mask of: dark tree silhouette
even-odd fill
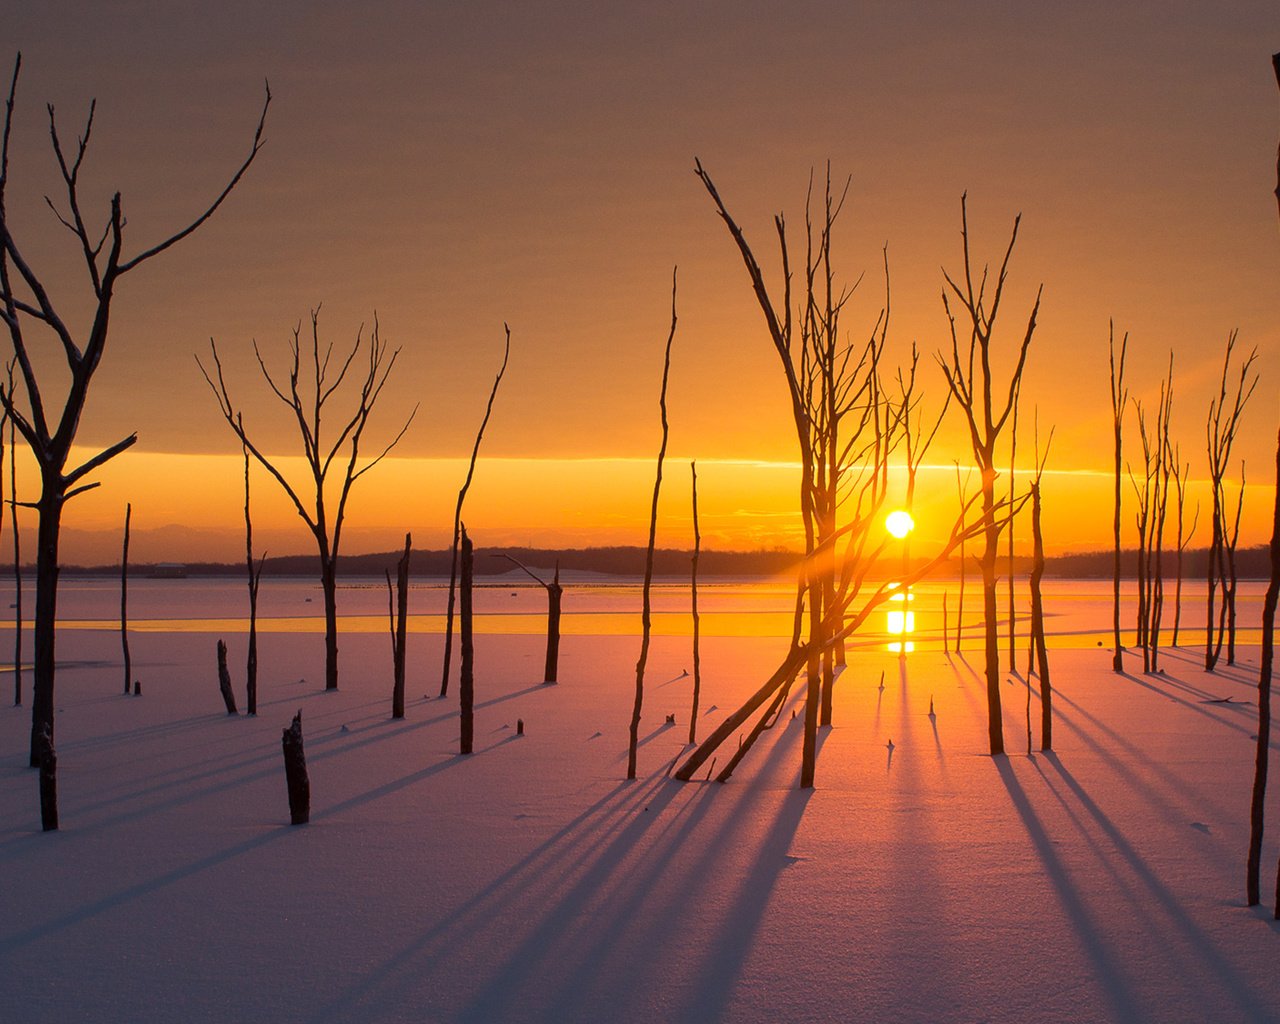
[[[1273,512],[1273,531],[1270,543],[1270,578],[1264,599],[1258,692],[1258,725],[1255,759],[1255,771],[1251,796],[1250,837],[1247,861],[1247,904],[1252,907],[1260,902],[1259,879],[1263,835],[1271,721],[1271,688],[1274,654],[1274,636],[1277,602],[1280,597],[1280,436],[1277,437],[1276,488]],[[1280,869],[1278,869],[1276,916],[1280,920]],[[1280,83],[1280,53],[1277,57],[1277,76]]]
[[[310,784],[306,763],[301,720],[302,713],[300,709],[295,715],[290,726],[282,731],[282,746],[291,824],[296,825],[308,823],[310,806]]]
[[[386,571],[393,664],[392,719],[403,719],[405,714],[405,671],[407,628],[407,614],[411,544],[411,534],[406,533],[404,552],[397,562],[396,584],[393,591],[390,571]]]
[[[255,568],[253,552],[250,500],[250,456],[247,446],[241,444],[244,463],[245,499],[244,513],[246,532],[246,562],[249,603],[249,624],[246,666],[246,684],[247,714],[253,716],[257,715],[257,669],[258,665],[257,648],[256,617],[260,579],[266,556],[264,551]]]
[[[952,350],[949,359],[940,354],[938,359],[950,389],[967,418],[973,453],[980,473],[983,514],[985,523],[982,563],[985,640],[985,661],[990,753],[1004,753],[997,624],[997,559],[1000,528],[995,493],[997,442],[1012,412],[1036,323],[1043,287],[1039,288],[1026,325],[1006,397],[1000,407],[993,395],[991,344],[1007,278],[1008,266],[1017,237],[1021,216],[1016,217],[1010,239],[987,307],[988,268],[984,266],[976,287],[970,255],[966,197],[962,197],[963,288],[944,271],[945,283],[959,303],[967,321],[964,328],[969,334],[967,353],[962,355],[961,343],[947,289],[942,294],[951,332]]]
[[[128,638],[128,558],[130,534],[131,503],[127,503],[124,524],[121,569],[121,579],[120,626],[124,679],[123,695],[129,695],[131,691],[131,659]]]
[[[664,351],[664,361],[659,402],[662,438],[657,458],[655,481],[652,496],[645,569],[642,590],[642,642],[636,668],[636,686],[629,732],[627,780],[634,780],[637,776],[637,754],[644,693],[644,678],[651,637],[651,591],[658,508],[664,462],[669,434],[667,411],[667,393],[669,377],[671,349],[677,326],[676,285],[676,273],[673,268],[671,304],[671,323]]]
[[[1221,652],[1229,611],[1227,510],[1224,482],[1243,411],[1258,381],[1256,372],[1250,380],[1250,371],[1257,355],[1256,347],[1241,365],[1233,388],[1230,384],[1232,359],[1238,333],[1232,330],[1228,338],[1218,395],[1210,402],[1206,428],[1212,506],[1211,535],[1207,575],[1207,605],[1205,670],[1214,671]],[[1220,589],[1222,600],[1215,631],[1215,599]]]
[[[8,416],[6,411],[5,416],[9,423],[10,473],[10,511],[13,542],[13,566],[15,591],[14,614],[14,705],[20,706],[22,701],[23,608],[21,549],[17,513],[18,506],[17,491],[16,427],[13,418]],[[11,360],[8,365],[8,391],[10,404],[14,393],[14,381],[13,374],[16,360]]]
[[[223,640],[219,639],[216,644],[217,666],[220,692],[228,715],[237,715],[238,711],[227,662],[227,646]]]
[[[561,608],[563,588],[560,582],[558,560],[555,566],[553,578],[549,584],[521,562],[508,554],[502,553],[501,556],[516,565],[547,591],[548,599],[548,619],[546,653],[544,665],[544,684],[555,684],[558,679],[558,656],[560,637]]]
[[[460,753],[466,755],[473,753],[474,731],[474,658],[473,635],[473,547],[464,525],[460,524],[460,669],[459,690],[460,712]]]
[[[52,105],[48,106],[50,137],[64,192],[64,207],[45,198],[57,221],[70,232],[88,278],[91,293],[88,335],[77,339],[37,272],[14,237],[7,214],[8,155],[22,55],[17,55],[6,106],[3,141],[0,145],[0,320],[7,329],[23,385],[22,400],[10,392],[0,392],[0,399],[34,456],[40,475],[40,493],[35,505],[38,515],[31,751],[31,766],[37,766],[44,732],[51,747],[54,736],[55,633],[61,516],[68,500],[98,484],[88,479],[95,470],[136,443],[136,433],[123,438],[70,469],[67,464],[85,410],[90,387],[106,348],[112,303],[123,277],[193,233],[210,218],[240,181],[262,146],[262,132],[271,94],[267,92],[249,153],[214,200],[185,227],[128,258],[124,253],[125,214],[120,192],[114,193],[102,233],[87,226],[78,185],[92,130],[95,104],[91,102],[83,131],[73,152],[65,152]],[[35,347],[35,333],[53,337],[66,365],[61,411],[46,403],[49,375],[43,390],[35,367],[49,365]]]
[[[216,345],[211,339],[212,374],[196,360],[219,405],[219,409],[241,443],[282,487],[314,538],[318,551],[326,624],[326,690],[338,689],[336,571],[348,501],[354,482],[381,462],[403,437],[418,410],[416,406],[393,439],[371,460],[360,466],[360,447],[368,421],[399,355],[382,341],[376,316],[366,345],[362,328],[332,381],[328,378],[333,351],[332,344],[322,348],[318,332],[318,309],[311,311],[311,335],[308,350],[309,378],[303,382],[301,324],[295,327],[290,345],[291,363],[287,384],[282,387],[269,371],[255,341],[253,347],[258,366],[272,393],[290,410],[298,430],[310,476],[306,486],[293,486],[249,437],[242,417],[229,394]],[[361,348],[367,348],[366,369],[357,386],[352,408],[330,443],[325,436],[327,404],[336,395]],[[328,483],[336,461],[341,465],[335,503]],[[349,450],[345,460],[339,458],[344,449]]]
[[[1043,455],[1040,454],[1037,436],[1035,472],[1030,489],[1032,506],[1033,566],[1029,582],[1031,598],[1031,640],[1040,687],[1041,711],[1041,749],[1047,752],[1052,750],[1052,691],[1041,586],[1045,565],[1045,557],[1041,523],[1041,481],[1054,434],[1051,429]],[[1028,676],[1028,696],[1030,693],[1030,670]]]
[[[694,537],[694,547],[691,562],[691,597],[693,682],[689,735],[689,744],[696,743],[696,730],[699,707],[701,678],[700,667],[700,618],[698,606],[698,565],[701,541],[698,515],[696,462],[691,462],[692,494],[692,513]]]
[[[460,532],[464,502],[473,478],[480,445],[491,414],[498,389],[506,370],[510,351],[510,328],[504,323],[505,340],[503,360],[493,383],[483,418],[476,435],[465,480],[458,494],[453,525],[450,578],[447,600],[446,624],[441,683],[439,695],[443,697],[447,696],[450,673],[455,595],[458,568]]]
[[[965,545],[962,539],[959,548],[959,584],[957,617],[954,652],[960,654],[962,642],[964,601],[966,584],[966,566]],[[970,469],[962,480],[960,473],[960,467],[958,459],[955,463],[959,504],[962,509],[968,505],[967,495]]]
[[[1175,588],[1174,617],[1171,641],[1171,646],[1177,649],[1180,627],[1182,587],[1184,576],[1184,559],[1185,551],[1194,536],[1198,524],[1199,506],[1197,501],[1190,530],[1185,528],[1185,508],[1186,488],[1190,472],[1190,464],[1181,462],[1180,449],[1175,445],[1171,470],[1176,500],[1177,532],[1175,563]]]
[[[1121,531],[1122,496],[1122,434],[1124,413],[1128,403],[1128,392],[1124,385],[1124,368],[1127,349],[1128,332],[1123,335],[1118,362],[1116,355],[1114,339],[1114,321],[1109,323],[1109,358],[1113,423],[1114,506],[1113,516],[1113,672],[1123,672],[1123,652],[1120,627]]]

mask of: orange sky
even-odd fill
[[[416,401],[423,407],[397,458],[365,479],[352,502],[347,551],[392,546],[407,527],[426,545],[442,543],[508,321],[513,355],[486,440],[468,517],[477,536],[527,544],[643,543],[672,265],[680,265],[680,321],[671,368],[672,485],[660,541],[687,545],[687,459],[699,458],[704,532],[717,548],[794,543],[794,441],[782,382],[736,252],[691,170],[699,155],[772,273],[771,213],[800,222],[808,170],[827,161],[853,184],[837,252],[845,279],[869,274],[845,321],[859,337],[880,310],[879,251],[887,241],[893,280],[893,352],[946,344],[940,267],[959,268],[959,193],[968,189],[975,255],[998,259],[1015,212],[1024,214],[1007,311],[1011,347],[1037,284],[1046,290],[1022,399],[1056,430],[1045,516],[1054,550],[1105,547],[1110,523],[1106,320],[1130,331],[1132,392],[1152,402],[1170,347],[1177,352],[1175,432],[1201,478],[1204,417],[1229,329],[1260,351],[1261,378],[1238,450],[1250,467],[1245,542],[1264,540],[1280,380],[1280,256],[1274,195],[1277,94],[1268,59],[1276,22],[1272,3],[1074,4],[1057,11],[1007,4],[738,3],[651,10],[539,3],[446,5],[379,2],[352,11],[339,3],[101,8],[90,4],[27,5],[6,15],[6,39],[25,53],[8,196],[15,234],[73,321],[87,309],[70,239],[42,205],[56,185],[43,112],[51,100],[69,137],[92,95],[99,99],[84,200],[97,221],[113,187],[123,191],[133,252],[191,216],[244,155],[267,76],[275,96],[261,156],[229,203],[200,233],[124,280],[113,311],[113,334],[79,436],[101,445],[137,429],[141,442],[68,512],[69,559],[114,558],[123,503],[132,500],[139,560],[235,556],[240,510],[238,450],[191,358],[215,336],[252,428],[271,452],[289,452],[288,422],[263,402],[248,343],[280,355],[295,323],[321,302],[323,334],[341,347],[377,309],[385,337],[404,350],[372,430],[391,430]],[[261,477],[259,537],[277,553],[306,550],[307,539]],[[964,457],[963,439],[953,418],[932,461]],[[950,502],[954,476],[920,482],[924,502]],[[927,365],[926,397],[941,402],[941,374]]]

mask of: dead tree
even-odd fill
[[[247,714],[253,716],[257,715],[257,669],[258,665],[257,648],[256,617],[260,579],[265,560],[265,551],[255,567],[253,552],[250,500],[250,458],[247,446],[242,445],[244,464],[245,496],[244,514],[246,530],[246,562],[249,603],[249,624],[246,669],[246,684]]]
[[[1251,797],[1250,838],[1247,862],[1247,904],[1252,907],[1260,902],[1259,877],[1263,836],[1271,719],[1271,685],[1274,655],[1274,635],[1277,601],[1280,596],[1280,436],[1278,436],[1276,459],[1276,489],[1273,514],[1273,531],[1270,543],[1270,575],[1263,606],[1258,699],[1258,724],[1255,759],[1255,771]],[[1280,870],[1278,870],[1276,916],[1280,919]],[[1277,57],[1277,76],[1280,83],[1280,53]]]
[[[397,562],[396,586],[393,592],[390,572],[386,571],[393,665],[392,719],[403,719],[405,714],[405,669],[410,556],[411,552],[411,534],[406,533],[404,553]]]
[[[39,738],[47,728],[51,743],[54,737],[55,634],[61,517],[67,501],[98,484],[88,479],[93,472],[135,443],[137,434],[131,434],[70,469],[67,465],[85,409],[90,386],[106,349],[112,302],[125,276],[196,231],[213,215],[244,175],[260,149],[270,93],[268,89],[249,153],[216,198],[193,220],[177,232],[129,257],[124,255],[125,214],[120,192],[113,194],[105,226],[99,234],[85,223],[79,188],[79,177],[90,139],[95,108],[93,102],[74,152],[65,153],[52,106],[48,107],[51,143],[61,176],[65,207],[47,200],[57,221],[72,234],[90,284],[89,315],[75,317],[90,324],[87,335],[77,340],[52,297],[15,238],[6,212],[9,146],[21,57],[17,56],[6,106],[3,142],[0,146],[0,320],[7,329],[23,385],[23,398],[5,392],[0,399],[35,458],[40,473],[40,493],[35,505],[38,515],[31,752],[32,767],[38,766]],[[48,369],[52,362],[34,348],[36,331],[53,337],[66,365],[66,389],[59,412],[41,387],[36,368]]]
[[[637,661],[635,693],[629,732],[627,780],[634,780],[637,776],[637,756],[640,724],[644,693],[644,676],[647,663],[651,633],[651,591],[658,508],[664,462],[669,434],[667,411],[667,392],[669,377],[671,349],[677,326],[676,293],[676,273],[673,268],[670,328],[664,351],[664,360],[659,403],[662,438],[657,458],[655,481],[652,496],[645,569],[642,588],[642,636],[640,653]]]
[[[299,825],[308,823],[310,807],[310,787],[305,755],[301,719],[301,709],[295,714],[290,727],[282,730],[282,746],[291,824]]]
[[[460,523],[460,672],[459,689],[460,711],[460,753],[467,756],[473,752],[474,732],[474,656],[473,633],[473,546],[464,526]]]
[[[1236,620],[1236,604],[1238,576],[1236,555],[1245,489],[1245,466],[1242,460],[1240,468],[1240,481],[1232,527],[1229,534],[1224,533],[1224,550],[1226,571],[1223,581],[1223,609],[1227,623],[1227,666],[1235,665]]]
[[[1182,586],[1184,577],[1184,553],[1194,536],[1198,523],[1199,505],[1198,501],[1194,511],[1192,524],[1189,530],[1185,529],[1185,506],[1186,488],[1190,471],[1190,464],[1181,462],[1180,449],[1175,446],[1171,470],[1176,499],[1177,531],[1175,562],[1175,588],[1174,617],[1171,641],[1171,646],[1177,649],[1180,627]]]
[[[694,547],[691,562],[691,600],[693,680],[689,735],[689,744],[696,744],[696,730],[699,707],[701,675],[700,670],[700,618],[698,606],[698,565],[700,550],[700,535],[698,515],[696,462],[691,462],[692,492],[692,511],[694,538]]]
[[[1045,565],[1045,557],[1041,523],[1041,481],[1054,434],[1051,429],[1042,457],[1037,438],[1035,473],[1030,489],[1032,506],[1031,519],[1033,546],[1033,566],[1029,582],[1031,598],[1031,635],[1040,687],[1041,711],[1041,750],[1047,752],[1052,750],[1052,692],[1041,586]],[[1030,673],[1028,673],[1028,695],[1030,692]]]
[[[1008,525],[1007,548],[1007,595],[1009,671],[1015,674],[1017,670],[1017,658],[1016,635],[1017,615],[1015,597],[1015,561],[1014,548],[1016,519],[1011,517]],[[1021,380],[1014,389],[1013,406],[1010,428],[1009,500],[1011,507],[1016,499],[1016,453],[1019,403]]]
[[[1122,491],[1122,433],[1124,412],[1128,404],[1128,392],[1124,385],[1124,367],[1127,348],[1128,332],[1123,335],[1118,362],[1116,356],[1114,340],[1114,321],[1109,321],[1109,354],[1111,401],[1113,413],[1113,435],[1114,495],[1113,518],[1113,671],[1123,673],[1123,652],[1120,627],[1121,533]]]
[[[962,538],[959,548],[959,590],[955,641],[954,652],[961,653],[963,623],[963,613],[966,579],[966,566],[965,545]],[[969,478],[971,470],[961,480],[959,461],[955,460],[955,464],[959,504],[961,508],[966,507]]]
[[[1226,541],[1227,531],[1224,481],[1243,410],[1259,380],[1256,373],[1250,378],[1250,371],[1257,355],[1256,347],[1241,365],[1233,388],[1229,388],[1233,352],[1239,332],[1232,331],[1228,338],[1218,396],[1210,402],[1206,430],[1212,505],[1211,534],[1207,575],[1206,671],[1213,671],[1220,655],[1226,629],[1227,569]],[[1215,624],[1215,601],[1220,588],[1222,593],[1223,607]]]
[[[1007,394],[1000,408],[994,398],[991,359],[991,344],[1007,278],[1008,265],[1017,237],[1020,215],[1015,219],[1011,236],[987,307],[988,269],[984,266],[976,286],[970,257],[966,199],[962,196],[962,229],[964,264],[963,288],[944,272],[945,282],[960,304],[967,321],[964,328],[969,334],[967,354],[962,356],[961,344],[947,289],[943,291],[943,301],[950,325],[952,344],[951,358],[937,357],[951,392],[966,415],[973,452],[980,473],[983,513],[986,524],[982,561],[985,640],[985,662],[990,752],[994,755],[1004,753],[1001,703],[996,594],[998,545],[1000,526],[995,514],[996,450],[1000,435],[1013,409],[1035,327],[1043,288],[1039,288],[1026,326]]]
[[[482,420],[475,439],[465,480],[458,494],[453,525],[449,586],[448,593],[440,697],[447,696],[450,672],[455,595],[458,568],[460,531],[464,502],[473,478],[480,445],[491,414],[498,389],[506,370],[510,349],[510,328],[504,323],[505,340],[503,360],[493,384]]]
[[[558,560],[555,566],[553,579],[549,584],[518,560],[508,554],[502,553],[501,556],[516,565],[547,591],[548,599],[547,641],[544,668],[544,684],[556,684],[558,676],[558,656],[560,637],[560,625],[563,588],[560,582]]]
[[[301,323],[294,328],[290,344],[291,360],[287,383],[278,385],[254,341],[253,348],[259,369],[272,393],[289,410],[298,430],[310,478],[305,486],[292,484],[250,438],[242,416],[230,396],[215,343],[211,340],[212,376],[197,356],[197,363],[218,402],[221,413],[241,443],[281,486],[314,538],[319,558],[326,627],[326,690],[338,689],[336,582],[339,553],[348,500],[354,483],[381,462],[403,437],[418,410],[416,405],[394,438],[371,460],[360,466],[360,447],[368,421],[399,355],[382,341],[376,316],[366,347],[362,327],[332,381],[329,376],[333,345],[322,346],[318,335],[318,308],[311,311],[311,336],[307,354],[310,371],[303,381]],[[354,396],[354,409],[344,418],[331,444],[325,435],[327,405],[339,390],[362,347],[367,349],[366,367]],[[330,486],[330,471],[340,462],[339,482]],[[349,450],[345,461],[339,458],[344,449]]]
[[[42,729],[37,741],[37,750],[42,827],[42,831],[53,831],[59,829],[59,822],[57,800],[57,757],[50,731],[47,725]]]
[[[128,615],[127,608],[128,586],[128,556],[130,535],[131,503],[127,503],[124,524],[121,571],[120,627],[124,677],[123,693],[128,696],[131,691],[131,661],[128,637]]]
[[[219,639],[216,646],[219,688],[228,715],[238,715],[238,710],[227,664],[227,647],[224,641]]]
[[[14,420],[5,413],[9,423],[10,471],[10,511],[13,542],[13,566],[15,591],[14,614],[14,706],[20,706],[22,702],[22,692],[23,608],[21,550],[17,511],[19,503],[17,499],[16,454],[16,430]],[[13,378],[14,362],[8,364],[8,392],[10,405],[14,392],[14,382]]]

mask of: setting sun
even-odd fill
[[[904,510],[895,510],[886,516],[885,527],[894,538],[903,539],[914,529],[915,524],[911,514]]]

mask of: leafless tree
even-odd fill
[[[1206,430],[1212,505],[1211,536],[1207,576],[1206,671],[1214,671],[1221,652],[1228,614],[1227,510],[1224,481],[1243,411],[1258,381],[1258,374],[1249,375],[1258,352],[1255,348],[1240,366],[1233,386],[1230,381],[1233,352],[1239,332],[1232,331],[1228,338],[1218,395],[1210,402],[1206,425]],[[1223,604],[1215,624],[1215,600],[1220,589]]]
[[[318,309],[311,312],[310,344],[306,346],[310,373],[302,371],[301,323],[294,328],[290,344],[291,362],[287,382],[281,385],[269,370],[255,341],[253,346],[258,366],[271,392],[290,412],[296,423],[310,477],[305,485],[292,485],[250,437],[242,416],[229,394],[216,345],[211,339],[212,375],[197,358],[198,365],[219,404],[219,409],[240,442],[282,487],[315,540],[319,557],[326,626],[326,690],[338,688],[336,584],[336,571],[349,496],[355,482],[384,459],[405,434],[417,411],[416,405],[402,427],[376,457],[360,465],[360,447],[368,421],[401,350],[390,351],[381,338],[376,316],[366,345],[363,328],[331,380],[329,374],[334,350],[332,344],[323,347],[318,334]],[[331,442],[327,439],[325,417],[329,401],[337,394],[362,347],[366,350],[365,371],[356,384],[352,411],[342,421]],[[337,483],[330,485],[330,473],[337,463],[339,471]]]
[[[1047,752],[1052,749],[1052,692],[1041,586],[1045,565],[1045,557],[1041,523],[1041,481],[1054,434],[1051,429],[1042,455],[1039,448],[1037,423],[1035,474],[1030,488],[1032,509],[1033,566],[1029,582],[1031,598],[1031,636],[1040,688],[1041,710],[1041,749]],[[1028,675],[1028,694],[1030,694],[1030,665]]]
[[[14,611],[14,705],[20,706],[22,701],[23,608],[21,549],[17,512],[19,506],[17,491],[16,427],[13,419],[6,412],[4,418],[8,420],[9,429],[10,467],[10,512],[13,542],[13,565],[15,592]],[[11,360],[7,366],[9,403],[11,404],[14,393],[14,372],[16,360]]]
[[[980,474],[983,512],[985,523],[982,563],[985,637],[985,657],[990,753],[1004,753],[1002,726],[996,596],[998,543],[1000,530],[995,493],[997,443],[1012,412],[1035,328],[1043,286],[1039,289],[1024,332],[1006,396],[1001,405],[993,395],[992,339],[1007,279],[1008,265],[1017,238],[1020,216],[1016,220],[987,306],[988,269],[985,265],[975,286],[969,243],[966,200],[962,196],[962,229],[964,264],[963,287],[944,272],[947,286],[958,302],[967,321],[962,329],[969,334],[967,352],[963,352],[948,290],[943,290],[943,301],[950,325],[952,344],[951,357],[938,357],[949,388],[966,416],[973,451]]]
[[[548,599],[548,618],[546,651],[543,682],[547,684],[555,684],[558,679],[558,658],[563,589],[560,582],[559,565],[558,560],[555,566],[552,581],[548,582],[539,576],[518,560],[508,554],[503,553],[499,556],[511,561],[547,591]]]
[[[1260,902],[1259,879],[1265,810],[1265,794],[1267,782],[1271,723],[1271,688],[1274,654],[1274,636],[1277,601],[1280,596],[1280,436],[1277,437],[1276,488],[1273,512],[1273,531],[1270,543],[1270,575],[1263,606],[1258,699],[1258,725],[1255,760],[1255,770],[1251,798],[1251,827],[1247,866],[1247,904],[1252,907]],[[1278,870],[1276,916],[1280,919],[1280,870]],[[1280,54],[1276,54],[1277,80],[1280,85]],[[1278,182],[1280,182],[1280,161],[1278,161]],[[1280,197],[1280,183],[1276,191]]]
[[[657,458],[655,481],[652,497],[645,570],[642,591],[642,641],[636,668],[635,696],[629,730],[628,761],[627,779],[632,780],[637,777],[637,756],[644,691],[644,678],[651,637],[651,589],[658,508],[664,463],[669,433],[667,410],[667,393],[669,377],[671,349],[677,326],[676,291],[676,273],[673,269],[670,328],[665,347],[662,380],[659,403],[662,438]]]
[[[258,665],[256,621],[257,605],[261,573],[265,562],[265,552],[259,559],[255,568],[253,549],[250,498],[250,455],[247,446],[242,444],[242,452],[244,463],[245,498],[244,513],[246,532],[246,562],[249,603],[249,625],[246,667],[246,686],[247,714],[254,717],[257,713],[257,669]]]
[[[131,503],[127,503],[124,524],[121,569],[121,577],[120,626],[124,680],[123,693],[128,696],[131,691],[131,659],[128,638],[128,558],[130,534]]]
[[[1009,672],[1016,674],[1017,670],[1017,614],[1015,596],[1015,560],[1014,549],[1016,517],[1011,517],[1008,524],[1007,549],[1007,596]],[[1013,394],[1013,407],[1010,428],[1009,491],[1009,502],[1011,507],[1016,500],[1016,462],[1018,418],[1021,383],[1019,378]]]
[[[406,533],[404,551],[397,563],[396,585],[393,591],[390,571],[386,572],[393,665],[392,719],[404,719],[405,679],[407,626],[407,612],[411,547],[411,534]]]
[[[698,606],[698,565],[700,550],[700,535],[698,514],[696,462],[691,462],[692,492],[692,511],[694,538],[694,547],[691,562],[691,599],[693,680],[689,735],[689,744],[696,744],[696,732],[699,707],[701,675],[700,670],[700,618]]]
[[[57,221],[71,233],[89,281],[91,313],[87,335],[78,339],[60,311],[61,301],[56,302],[13,234],[7,214],[8,158],[21,56],[17,56],[6,106],[3,139],[0,145],[0,321],[7,328],[24,389],[21,399],[8,391],[1,400],[33,454],[40,473],[40,495],[34,506],[38,512],[31,763],[37,766],[43,733],[53,743],[55,655],[54,651],[61,516],[68,500],[98,484],[88,479],[93,472],[135,443],[137,434],[131,434],[70,469],[67,465],[86,406],[90,385],[106,349],[112,302],[125,276],[196,231],[212,216],[243,177],[260,149],[270,93],[268,89],[249,153],[214,200],[183,228],[132,256],[124,255],[125,214],[120,192],[113,194],[105,225],[99,233],[87,225],[81,201],[80,178],[92,130],[95,106],[91,102],[85,126],[73,152],[64,149],[53,106],[48,106],[50,135],[64,193],[62,206],[45,197]],[[67,385],[60,412],[47,403],[48,376],[43,391],[35,369],[40,357],[34,348],[37,334],[53,337],[65,360]]]
[[[463,484],[459,491],[456,504],[452,538],[450,578],[447,600],[445,640],[442,667],[440,697],[447,697],[450,674],[455,596],[459,559],[460,532],[464,502],[473,478],[480,445],[491,414],[498,389],[506,370],[510,351],[510,328],[504,323],[505,340],[503,360],[492,386],[485,412],[476,436],[470,458],[468,470]]]
[[[467,755],[473,753],[474,737],[474,656],[473,633],[473,567],[474,561],[473,546],[464,525],[460,523],[460,654],[459,693],[460,715],[460,754]]]
[[[1195,534],[1198,523],[1199,505],[1197,501],[1190,529],[1186,529],[1184,512],[1185,508],[1186,488],[1190,471],[1190,464],[1181,462],[1180,448],[1175,446],[1171,470],[1176,500],[1177,533],[1175,561],[1175,587],[1174,618],[1171,642],[1171,647],[1178,648],[1181,611],[1181,597],[1184,574],[1184,553]]]
[[[956,653],[960,653],[961,649],[963,630],[963,614],[966,579],[966,564],[965,545],[962,539],[959,548],[959,588],[955,645],[954,649]],[[955,462],[959,506],[963,508],[967,506],[969,480],[972,470],[967,471],[965,477],[961,479],[959,460]]]
[[[1113,672],[1123,672],[1123,648],[1120,629],[1121,531],[1122,495],[1122,434],[1124,413],[1128,404],[1128,391],[1124,384],[1124,371],[1128,337],[1127,331],[1123,336],[1117,361],[1114,334],[1114,321],[1109,321],[1109,349],[1110,387],[1113,421],[1114,508],[1113,514]]]

